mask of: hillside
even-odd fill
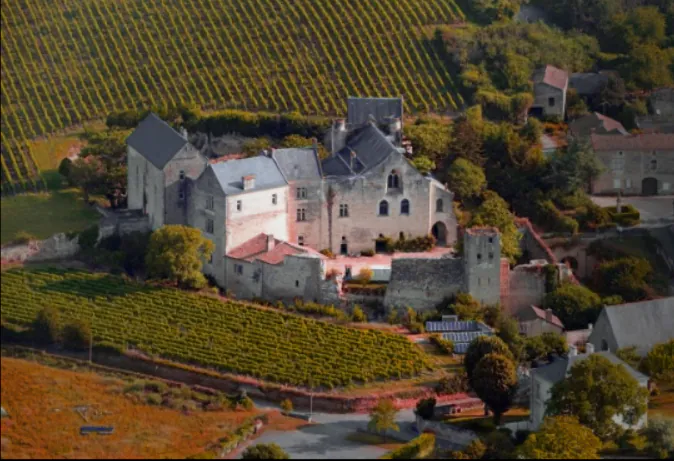
[[[339,3],[323,0],[105,0],[2,0],[2,180],[30,187],[38,169],[25,140],[104,116],[114,110],[163,105],[191,104],[206,108],[227,107],[278,112],[296,111],[306,114],[344,114],[346,96],[405,96],[406,111],[447,111],[462,106],[452,76],[441,56],[441,48],[428,39],[436,25],[463,21],[464,15],[454,0],[347,0]]]

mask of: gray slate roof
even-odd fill
[[[322,176],[320,163],[317,154],[313,148],[288,148],[286,149],[277,149],[273,152],[272,157],[277,164],[287,181],[297,180],[320,179]]]
[[[403,114],[403,98],[367,98],[349,97],[347,103],[347,122],[352,128],[370,121],[370,116],[373,116],[378,124],[385,123],[391,118],[402,118]]]
[[[654,345],[665,342],[674,337],[674,297],[605,307],[604,310],[619,348],[637,346],[637,350],[643,354],[647,353]]]
[[[134,149],[161,171],[165,166],[188,142],[186,139],[165,122],[159,118],[156,114],[150,113],[145,119],[140,122],[138,126],[134,131],[127,139],[127,144]]]
[[[288,185],[276,163],[273,159],[263,155],[260,156],[223,162],[210,165],[223,191],[227,195],[234,195],[278,187]],[[253,188],[244,191],[242,177],[250,175],[255,175],[255,183]]]
[[[370,122],[357,129],[347,139],[346,146],[335,155],[323,161],[322,166],[323,171],[326,176],[349,176],[361,174],[380,163],[391,154],[397,152],[396,148],[380,129],[376,127],[374,123]],[[350,162],[353,157],[353,163]]]
[[[560,358],[548,365],[532,370],[532,373],[550,383],[554,384],[564,379],[568,372],[574,364],[589,357],[591,354],[581,354],[579,355]],[[648,381],[648,376],[647,376],[634,369],[610,352],[606,351],[603,351],[594,353],[606,358],[614,364],[620,364],[624,366],[633,378],[640,382]]]

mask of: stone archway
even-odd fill
[[[649,177],[642,180],[642,195],[658,195],[658,182],[656,178]]]
[[[448,232],[447,227],[444,222],[438,221],[432,227],[431,232],[433,236],[436,240],[436,244],[439,246],[445,246],[447,243],[447,238]]]

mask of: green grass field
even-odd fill
[[[99,213],[87,206],[82,199],[80,192],[72,188],[45,193],[16,195],[11,197],[3,197],[0,201],[1,216],[0,239],[0,245],[12,241],[17,232],[24,231],[38,238],[43,239],[60,232],[81,231],[92,225],[97,223],[100,217]]]
[[[157,105],[173,106],[184,103],[208,109],[227,108],[333,115],[345,113],[347,96],[404,96],[407,112],[442,112],[455,110],[463,104],[442,47],[431,39],[436,27],[466,20],[455,0],[346,0],[338,3],[327,0],[61,0],[2,0],[2,180],[26,183],[44,161],[29,151],[25,140],[100,118],[113,111]]]

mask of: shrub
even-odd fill
[[[672,339],[667,342],[655,345],[643,360],[642,367],[643,371],[655,379],[674,380],[674,339]]]
[[[58,170],[59,174],[65,179],[67,180],[68,184],[72,185],[72,182],[70,177],[72,165],[73,161],[68,158],[63,158],[65,159],[62,159],[59,165]]]
[[[395,249],[395,243],[394,241],[391,237],[385,236],[381,237],[376,238],[377,245],[378,244],[384,247],[386,252],[388,253],[392,253]]]
[[[244,408],[247,411],[251,410],[254,408],[254,404],[252,400],[248,397],[245,397],[241,399],[239,403],[243,409]]]
[[[393,244],[393,248],[397,251],[406,252],[424,252],[429,251],[433,249],[436,243],[435,239],[432,235],[423,236],[417,237],[410,239],[403,238],[398,240]]]
[[[366,285],[370,282],[373,276],[373,270],[366,266],[359,271],[358,278],[361,284]]]
[[[97,225],[94,225],[80,232],[78,242],[82,250],[89,250],[93,249],[96,245],[98,239],[99,233],[99,229]]]
[[[168,386],[166,383],[159,381],[146,381],[144,387],[145,391],[149,392],[162,394],[168,391]]]
[[[424,419],[428,420],[432,419],[434,414],[434,410],[437,402],[436,399],[431,397],[426,399],[420,399],[417,403],[415,413]]]
[[[161,395],[157,393],[148,393],[146,397],[146,402],[150,405],[158,406],[162,404],[163,399]]]
[[[621,226],[625,227],[629,227],[637,225],[640,223],[640,212],[632,205],[629,204],[621,206],[621,212],[617,214],[617,209],[615,206],[607,207],[606,209],[610,216],[612,221]]]
[[[374,256],[375,255],[375,251],[372,249],[367,249],[360,252],[361,256],[370,257]]]
[[[84,350],[89,348],[92,337],[92,333],[89,324],[83,321],[76,321],[73,323],[65,325],[62,332],[62,340],[63,344],[67,349],[78,350]]]
[[[49,307],[40,310],[32,324],[32,336],[35,341],[41,344],[52,344],[58,341],[60,336],[60,319],[59,313],[56,309]]]
[[[289,456],[276,444],[272,443],[270,444],[260,444],[252,446],[246,449],[242,455],[242,459],[289,459]]]
[[[425,330],[424,326],[422,322],[415,321],[410,323],[407,326],[408,330],[413,334],[420,334],[425,332]]]
[[[387,322],[392,325],[399,323],[400,321],[397,310],[396,309],[392,309],[390,313],[388,314],[387,318]]]
[[[435,448],[435,434],[424,433],[401,447],[385,455],[381,459],[422,459],[427,457],[432,453]]]
[[[320,250],[320,253],[329,258],[331,258],[331,259],[335,257],[331,250],[327,248]]]
[[[286,399],[282,401],[280,405],[281,408],[285,413],[289,413],[293,411],[293,404],[291,400],[290,399]]]
[[[37,240],[37,238],[31,234],[27,232],[23,231],[18,231],[15,235],[13,240],[12,243],[17,244],[26,244],[30,242],[30,241]]]
[[[460,371],[449,377],[442,378],[436,388],[436,393],[439,395],[449,395],[467,392],[469,389],[468,379],[466,373],[462,371]]]
[[[363,311],[360,306],[356,305],[353,310],[352,316],[352,320],[355,322],[367,322],[367,319],[368,320],[366,315]]]

